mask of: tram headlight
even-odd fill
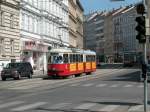
[[[57,70],[55,69],[57,68],[52,68],[53,71]]]

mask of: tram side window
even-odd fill
[[[78,62],[81,62],[81,55],[78,55]]]
[[[73,62],[76,62],[76,56],[77,55],[73,54]]]
[[[76,54],[76,62],[80,62],[79,58],[79,54]]]
[[[68,54],[63,54],[64,62],[64,63],[68,63]]]
[[[88,60],[88,56],[86,54],[86,63]]]
[[[73,54],[70,54],[70,63],[73,63]]]
[[[94,61],[94,55],[91,56],[91,61]]]
[[[81,62],[83,62],[83,55],[81,55]]]
[[[93,61],[97,60],[96,59],[96,56],[94,54],[94,60]]]
[[[91,60],[93,63],[94,59],[94,56],[92,54],[91,56]]]
[[[86,55],[86,62],[89,62],[90,60],[90,59],[89,55]]]

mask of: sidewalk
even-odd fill
[[[43,70],[33,70],[34,74],[33,72],[33,77],[36,78],[42,78],[46,76],[47,76],[46,72],[47,73],[45,70],[43,74]]]

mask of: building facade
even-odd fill
[[[123,60],[124,53],[130,53],[135,54],[141,52],[140,49],[140,45],[139,45],[137,40],[136,37],[137,33],[135,29],[136,25],[136,23],[135,18],[139,15],[137,15],[135,6],[131,6],[133,5],[125,7],[119,9],[116,13],[113,14],[113,28],[114,44],[114,54],[115,62],[122,62]]]
[[[70,46],[75,47],[77,46],[77,41],[76,26],[77,22],[76,17],[76,0],[70,0],[68,1],[69,3],[69,40]]]
[[[96,26],[95,24],[95,20],[97,15],[97,13],[92,13],[94,14],[85,15],[84,24],[84,42],[85,46],[84,44],[86,50],[87,49],[88,49],[96,51],[96,39],[95,30],[94,30]]]
[[[99,61],[103,61],[103,62],[105,61],[104,48],[105,39],[104,36],[104,24],[105,16],[105,12],[93,12],[95,13],[86,15],[84,23],[84,33],[85,48],[87,49],[94,50],[97,54],[97,60]]]
[[[19,1],[21,0],[0,0],[0,67],[1,69],[3,65],[9,62],[13,62],[21,60],[20,59],[20,40],[19,23]]]
[[[113,26],[113,20],[112,22],[113,16],[112,17],[113,13],[114,13],[118,10],[113,10],[109,12],[106,14],[106,16],[104,22],[104,29],[108,29],[106,30],[104,30],[105,43],[104,44],[104,53],[106,58],[106,62],[111,63],[115,62],[114,61],[114,43],[113,28],[112,30]]]
[[[77,40],[77,47],[82,49],[83,47],[83,14],[84,10],[79,0],[76,0],[77,4],[76,13],[77,27],[76,25]]]
[[[22,0],[21,3],[20,19],[21,37],[21,60],[30,62],[33,68],[38,70],[42,69],[42,70],[46,71],[47,67],[46,68],[47,63],[46,58],[46,53],[50,47],[69,46],[69,32],[67,28],[68,28],[69,15],[68,6],[68,0],[60,0],[62,1],[54,0]]]
[[[123,25],[122,21],[123,17],[122,19],[122,11],[123,11],[127,8],[123,7],[125,8],[121,8],[116,11],[113,15],[113,28],[112,26],[113,32],[114,46],[114,62],[122,62],[123,58],[123,42],[124,44],[123,39],[123,30],[122,23]]]
[[[83,14],[84,10],[79,0],[70,0],[68,1],[69,3],[69,42],[71,47],[74,47],[83,48]]]

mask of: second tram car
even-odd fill
[[[73,75],[77,76],[82,74],[83,73],[89,74],[95,71],[96,71],[96,53],[94,51],[86,50],[82,50],[70,48],[52,48],[47,54],[47,61],[48,63],[47,68],[47,72],[48,76],[57,76],[66,77],[72,75]]]

